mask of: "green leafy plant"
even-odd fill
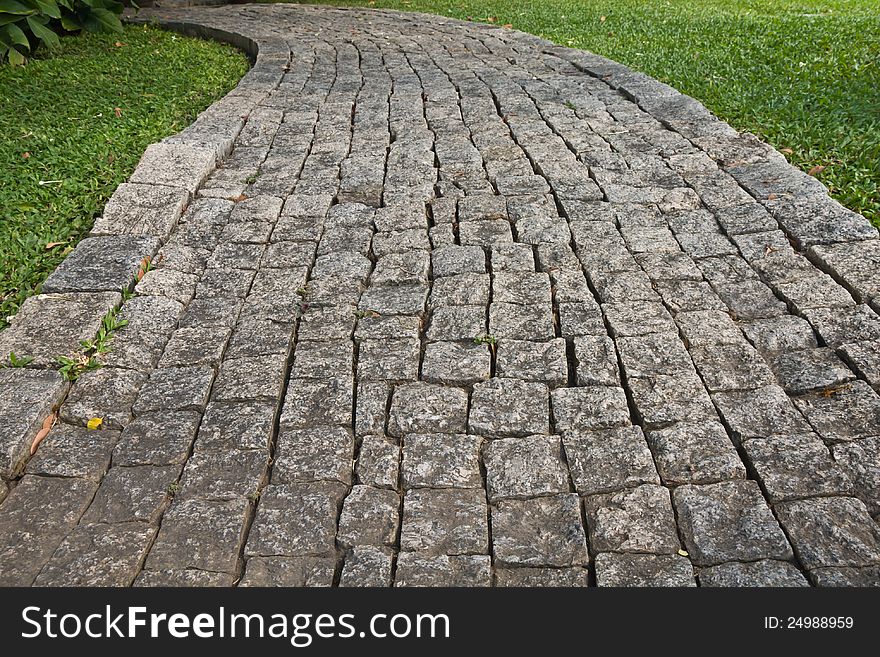
[[[129,321],[118,318],[118,309],[113,308],[102,318],[102,324],[94,339],[79,341],[83,351],[72,356],[59,356],[55,359],[59,366],[58,370],[64,380],[72,382],[85,372],[102,367],[98,356],[106,353],[109,349],[114,332],[127,325]]]
[[[0,368],[6,367],[11,368],[22,368],[33,362],[34,358],[30,356],[17,356],[14,352],[10,351],[8,358],[8,363],[0,363]]]
[[[122,3],[115,0],[0,0],[0,62],[6,61],[15,65],[22,65],[39,44],[52,48],[59,45],[59,34],[78,32],[84,30],[96,32],[105,31],[122,32],[120,17],[123,9]]]

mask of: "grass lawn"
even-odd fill
[[[27,296],[37,292],[41,283],[79,239],[87,233],[114,189],[128,177],[147,146],[189,125],[200,111],[233,87],[249,67],[246,57],[231,47],[141,26],[126,26],[123,34],[87,34],[62,39],[56,52],[43,51],[25,67],[0,66],[0,282],[0,329]]]
[[[694,97],[739,130],[753,132],[784,152],[792,163],[815,174],[841,202],[880,224],[880,0],[329,0],[328,4],[423,11],[472,20],[507,24],[564,45],[590,50],[649,74]]]

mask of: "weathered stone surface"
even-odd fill
[[[182,499],[230,500],[253,497],[259,490],[265,481],[269,458],[268,452],[257,450],[232,450],[223,452],[204,452],[196,451],[187,462],[182,475],[177,496]]]
[[[600,553],[595,557],[595,568],[597,584],[602,587],[696,587],[693,568],[687,558],[675,554],[628,554]]]
[[[625,393],[621,387],[591,386],[590,387],[562,388],[552,391],[551,396],[554,425],[557,432],[586,431],[630,425],[630,416]]]
[[[236,579],[235,574],[208,571],[196,569],[169,569],[153,570],[143,569],[134,582],[134,587],[231,587]]]
[[[336,565],[335,559],[329,558],[302,557],[252,557],[247,560],[244,574],[238,586],[247,587],[327,587],[332,586]]]
[[[390,435],[400,437],[410,433],[430,433],[435,432],[462,433],[466,430],[468,397],[463,389],[424,383],[402,384],[395,388],[392,398],[389,419],[388,431]]]
[[[198,327],[180,328],[174,333],[166,346],[162,357],[159,363],[159,367],[175,367],[205,365],[212,367],[219,366],[231,333],[229,328],[221,326],[204,326]]]
[[[122,295],[118,292],[91,292],[87,293],[42,294],[26,298],[15,316],[10,319],[10,326],[0,333],[0,356],[5,361],[13,351],[18,358],[32,358],[31,365],[35,367],[56,368],[58,356],[73,357],[82,350],[81,342],[94,339],[107,312],[119,305]],[[64,323],[47,322],[46,317],[64,317]]]
[[[828,449],[814,433],[797,436],[778,436],[766,439],[761,438],[745,441],[743,448],[771,502],[821,495],[852,495],[853,485],[846,473],[834,462]]]
[[[552,387],[565,385],[568,381],[568,366],[565,340],[558,338],[547,342],[539,342],[523,340],[500,340],[497,347],[497,365],[498,376],[519,379],[525,381],[542,382]]]
[[[319,381],[299,380],[290,382],[285,396],[280,421],[281,428],[302,428],[319,425],[340,426],[350,426],[353,402],[353,381],[343,376],[342,378],[330,378]]]
[[[880,567],[848,568],[819,568],[808,572],[808,574],[815,585],[821,587],[880,587]]]
[[[767,437],[776,435],[799,434],[809,432],[809,427],[782,389],[777,386],[768,386],[755,390],[718,393],[713,395],[713,399],[736,440],[741,440],[754,437]]]
[[[29,462],[26,469],[27,474],[46,476],[75,477],[100,481],[109,466],[111,453],[119,437],[119,433],[115,431],[91,431],[85,428],[59,423],[54,426],[40,444],[38,449]]]
[[[582,496],[609,492],[646,483],[659,484],[660,480],[650,451],[640,427],[622,427],[621,428],[586,432],[570,432],[565,434],[563,441],[566,457],[575,488]]]
[[[307,341],[300,340],[296,346],[293,363],[290,372],[291,378],[300,379],[315,379],[322,378],[328,371],[343,373],[353,371],[354,361],[354,348],[351,340]],[[370,378],[363,374],[361,378]],[[392,361],[395,356],[391,356]]]
[[[532,434],[549,434],[549,399],[546,385],[538,383],[530,383],[512,379],[497,378],[486,382],[475,384],[471,400],[471,407],[468,424],[469,430],[473,433],[489,437],[508,436],[526,436]]]
[[[87,238],[81,241],[75,248],[46,280],[41,287],[43,294],[78,292],[116,292],[122,289],[128,289],[136,277],[144,259],[153,257],[161,244],[155,237],[136,237],[125,235],[114,236]]]
[[[149,379],[143,386],[132,408],[137,416],[154,411],[203,411],[208,403],[208,397],[214,377],[214,371],[210,368],[202,366],[189,366],[187,367],[173,367],[158,369],[151,374]]]
[[[192,568],[232,574],[236,572],[249,506],[248,500],[241,498],[225,501],[210,501],[190,498],[183,500],[175,500],[163,516],[162,525],[145,563],[145,570],[183,570]]]
[[[686,422],[674,424],[668,427],[647,431],[646,437],[654,456],[659,474],[665,485],[672,486],[682,484],[702,484],[713,483],[730,479],[746,479],[746,470],[722,425],[715,421],[706,421],[693,423]]]
[[[130,467],[113,467],[102,480],[94,499],[83,517],[83,523],[112,523],[138,522],[156,523],[171,497],[170,493],[179,478],[181,469],[178,465],[157,466],[146,465]]]
[[[489,586],[491,582],[491,558],[486,555],[446,555],[430,556],[412,552],[403,552],[398,556],[395,583],[395,587],[466,587]]]
[[[791,539],[799,560],[807,569],[830,567],[859,567],[880,565],[880,529],[870,517],[864,504],[855,498],[845,497],[820,497],[812,499],[781,503],[775,507],[780,521]]]
[[[61,420],[85,427],[92,418],[101,418],[103,422],[102,426],[111,429],[121,429],[131,422],[133,414],[142,412],[139,402],[142,396],[140,392],[143,386],[150,386],[144,375],[136,371],[117,368],[103,368],[83,373],[73,385],[60,413]],[[143,411],[156,409],[143,408]]]
[[[214,168],[216,163],[216,153],[210,149],[170,143],[156,143],[148,147],[130,178],[130,182],[183,188],[192,195]]]
[[[209,402],[199,428],[198,450],[202,452],[213,451],[260,449],[268,450],[277,406],[276,402],[245,401],[241,402]]]
[[[855,381],[843,385],[838,388],[809,395],[795,399],[795,404],[816,432],[828,443],[845,442],[865,437],[880,435],[880,398],[868,385],[861,381]]]
[[[359,309],[363,311],[372,311],[384,315],[411,315],[423,312],[428,291],[426,285],[417,283],[397,286],[389,286],[371,287],[364,292],[358,304]]]
[[[429,299],[429,305],[433,308],[445,306],[465,305],[474,306],[487,306],[490,298],[490,276],[486,274],[465,273],[441,278],[434,280]]]
[[[780,354],[771,362],[771,366],[781,386],[791,395],[796,395],[818,390],[833,388],[855,379],[855,376],[831,350],[826,348],[818,348],[784,353]]]
[[[147,272],[135,287],[135,293],[144,295],[162,296],[185,305],[191,301],[196,293],[197,289],[203,289],[197,275],[183,272],[166,267],[162,267]]]
[[[588,583],[588,573],[586,569],[577,567],[569,568],[536,568],[527,567],[523,568],[497,568],[495,585],[501,587],[586,587]]]
[[[880,317],[868,305],[860,305],[853,308],[818,308],[805,311],[804,315],[828,347],[835,349],[846,343],[874,340],[880,339]]]
[[[748,561],[766,558],[789,560],[793,555],[785,535],[763,498],[756,483],[751,481],[730,481],[700,486],[686,485],[676,488],[673,494],[680,529],[691,559],[696,565],[707,566],[735,560]]]
[[[389,549],[369,546],[355,546],[345,558],[339,584],[342,587],[389,587],[392,583],[392,554]]]
[[[725,344],[714,346],[693,347],[689,352],[709,393],[733,390],[754,390],[774,383],[773,374],[764,360],[751,345],[742,342],[737,344]]]
[[[123,183],[116,190],[105,207],[102,216],[97,219],[91,233],[93,235],[146,235],[166,240],[183,212],[189,199],[188,190],[169,186],[133,183]]]
[[[815,335],[809,323],[799,317],[788,315],[758,320],[740,325],[746,336],[761,353],[768,354],[815,348],[818,346]]]
[[[489,308],[489,333],[498,339],[529,340],[545,341],[555,337],[552,307],[548,299],[546,303],[527,305],[498,302],[493,302]]]
[[[201,417],[199,413],[192,411],[180,411],[171,413],[160,411],[141,415],[127,425],[113,451],[113,466],[162,465],[180,464],[186,460],[196,435]]]
[[[350,431],[341,427],[321,427],[312,429],[284,430],[279,434],[276,445],[272,475],[272,483],[304,483],[316,481],[336,481],[347,484],[351,483],[354,454],[354,441]]]
[[[139,571],[141,561],[157,531],[156,527],[141,523],[131,523],[113,524],[79,525],[65,538],[36,578],[34,586],[130,586]]]
[[[876,516],[880,511],[880,438],[874,437],[848,443],[839,444],[832,447],[832,453],[835,460],[842,470],[846,473],[853,484],[858,497],[866,504],[871,514]]]
[[[433,342],[426,345],[421,369],[422,373],[422,380],[432,383],[448,385],[468,385],[489,379],[491,375],[491,354],[488,345],[472,343],[462,342]],[[410,363],[418,364],[418,353],[420,345],[416,341],[415,346],[416,357],[408,359]],[[386,349],[387,341],[380,348],[383,353]]]
[[[255,358],[230,358],[223,361],[211,392],[211,401],[238,401],[279,400],[287,372],[287,361],[286,354],[274,354]]]
[[[404,497],[400,547],[402,551],[414,551],[426,554],[443,554],[452,555],[488,553],[488,512],[484,492],[480,490],[462,489],[410,489]]]
[[[485,466],[488,497],[491,502],[507,498],[525,498],[569,492],[568,471],[563,462],[560,437],[535,435],[522,438],[508,438],[491,441],[483,449],[483,459]]]
[[[482,488],[482,476],[480,470],[480,451],[483,440],[479,437],[460,434],[409,434],[403,439],[402,481],[405,488]],[[363,459],[363,446],[361,452]]]
[[[24,476],[3,503],[0,518],[0,586],[30,586],[42,568],[68,533],[72,530],[94,495],[97,484],[91,481],[77,478],[67,479],[52,477]]]
[[[530,272],[534,271],[535,265],[533,250],[531,246],[517,243],[505,244],[494,245],[491,250],[491,264],[493,272],[508,271],[525,271]]]
[[[399,523],[400,497],[393,491],[356,484],[345,499],[340,517],[337,541],[345,547],[364,545],[383,546],[393,546],[396,540]]]
[[[732,562],[700,569],[699,575],[700,584],[704,587],[805,587],[809,585],[802,573],[792,564],[784,561],[762,560],[749,563]]]
[[[580,504],[576,494],[561,494],[550,497],[542,497],[523,500],[501,500],[494,505],[491,512],[493,552],[496,562],[528,566],[573,566],[586,565],[588,559],[585,533],[581,523]]]
[[[31,444],[45,419],[61,401],[67,389],[67,385],[57,373],[49,371],[20,369],[0,369],[0,477],[10,479],[17,474],[30,455]]]
[[[484,306],[449,306],[437,308],[432,311],[426,335],[428,341],[473,341],[476,337],[485,335],[487,326],[486,319],[486,310]]]
[[[486,257],[483,249],[478,246],[457,246],[453,245],[435,249],[431,254],[431,261],[433,276],[437,278],[465,273],[486,273]]]
[[[344,485],[336,483],[318,483],[313,484],[271,485],[263,489],[245,550],[245,556],[319,556],[330,557],[335,555],[335,538],[340,507],[347,489]]]
[[[816,245],[810,250],[827,269],[837,274],[845,283],[846,287],[854,292],[859,300],[866,303],[875,298],[880,290],[876,273],[877,269],[876,265],[880,256],[878,249],[879,241],[875,239],[869,239],[862,241],[853,242],[849,241],[837,244]]]
[[[400,459],[400,447],[386,437],[377,435],[368,435],[363,437],[355,470],[357,479],[360,483],[383,488],[397,488]]]
[[[598,551],[630,552],[663,554],[674,553],[680,549],[669,491],[659,485],[645,484],[634,488],[612,493],[587,497],[584,502],[591,547]]]
[[[114,333],[111,350],[101,357],[105,365],[112,367],[123,367],[146,372],[156,367],[168,338],[177,325],[183,306],[178,302],[159,296],[137,296],[124,304],[119,315],[120,319],[128,323]],[[189,306],[188,311],[195,313],[194,303]],[[227,306],[223,311],[231,312]],[[192,314],[189,319],[194,319],[196,315]]]
[[[568,302],[558,304],[561,334],[566,338],[587,335],[606,336],[604,324],[599,306],[594,300],[585,302]]]

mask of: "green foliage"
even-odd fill
[[[7,62],[14,65],[24,64],[32,51],[41,43],[50,48],[56,48],[60,43],[58,33],[74,33],[83,30],[98,32],[122,32],[120,17],[123,9],[122,3],[115,0],[0,0],[0,63]]]
[[[102,324],[95,338],[91,340],[84,340],[79,343],[83,352],[70,356],[57,356],[56,361],[59,366],[58,370],[64,380],[69,381],[74,381],[84,372],[100,368],[101,364],[97,357],[109,351],[114,332],[129,324],[127,320],[118,319],[118,309],[113,308],[102,319]]]
[[[24,368],[34,360],[34,358],[30,356],[17,356],[14,352],[10,351],[8,358],[8,363],[4,363],[0,362],[0,368]]]
[[[793,164],[814,174],[840,202],[880,225],[880,0],[566,0],[322,0],[326,4],[428,12],[456,18],[511,26],[564,45],[589,50],[644,72],[696,98],[738,130],[753,132],[781,150]],[[300,0],[305,4],[314,4],[315,0]]]
[[[183,129],[212,102],[231,89],[248,69],[247,58],[230,46],[183,36],[151,27],[125,26],[122,35],[86,32],[62,40],[56,51],[42,50],[24,67],[0,66],[0,282],[0,330],[26,297],[38,292],[41,283],[92,226],[94,220],[116,187],[130,175],[147,146]]]

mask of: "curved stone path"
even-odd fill
[[[35,357],[27,369],[0,369],[0,584],[189,585],[876,585],[880,580],[880,316],[880,240],[870,223],[831,200],[822,186],[754,138],[739,134],[677,91],[605,59],[510,30],[412,14],[266,5],[140,13],[175,27],[232,41],[256,55],[256,64],[239,86],[180,134],[148,149],[130,182],[120,186],[93,230],[0,336],[0,352]],[[75,353],[80,339],[91,339],[148,257],[158,253],[120,312],[126,320],[99,368],[66,385],[52,368],[55,355]],[[47,416],[60,406],[59,418],[32,458],[28,449]]]

